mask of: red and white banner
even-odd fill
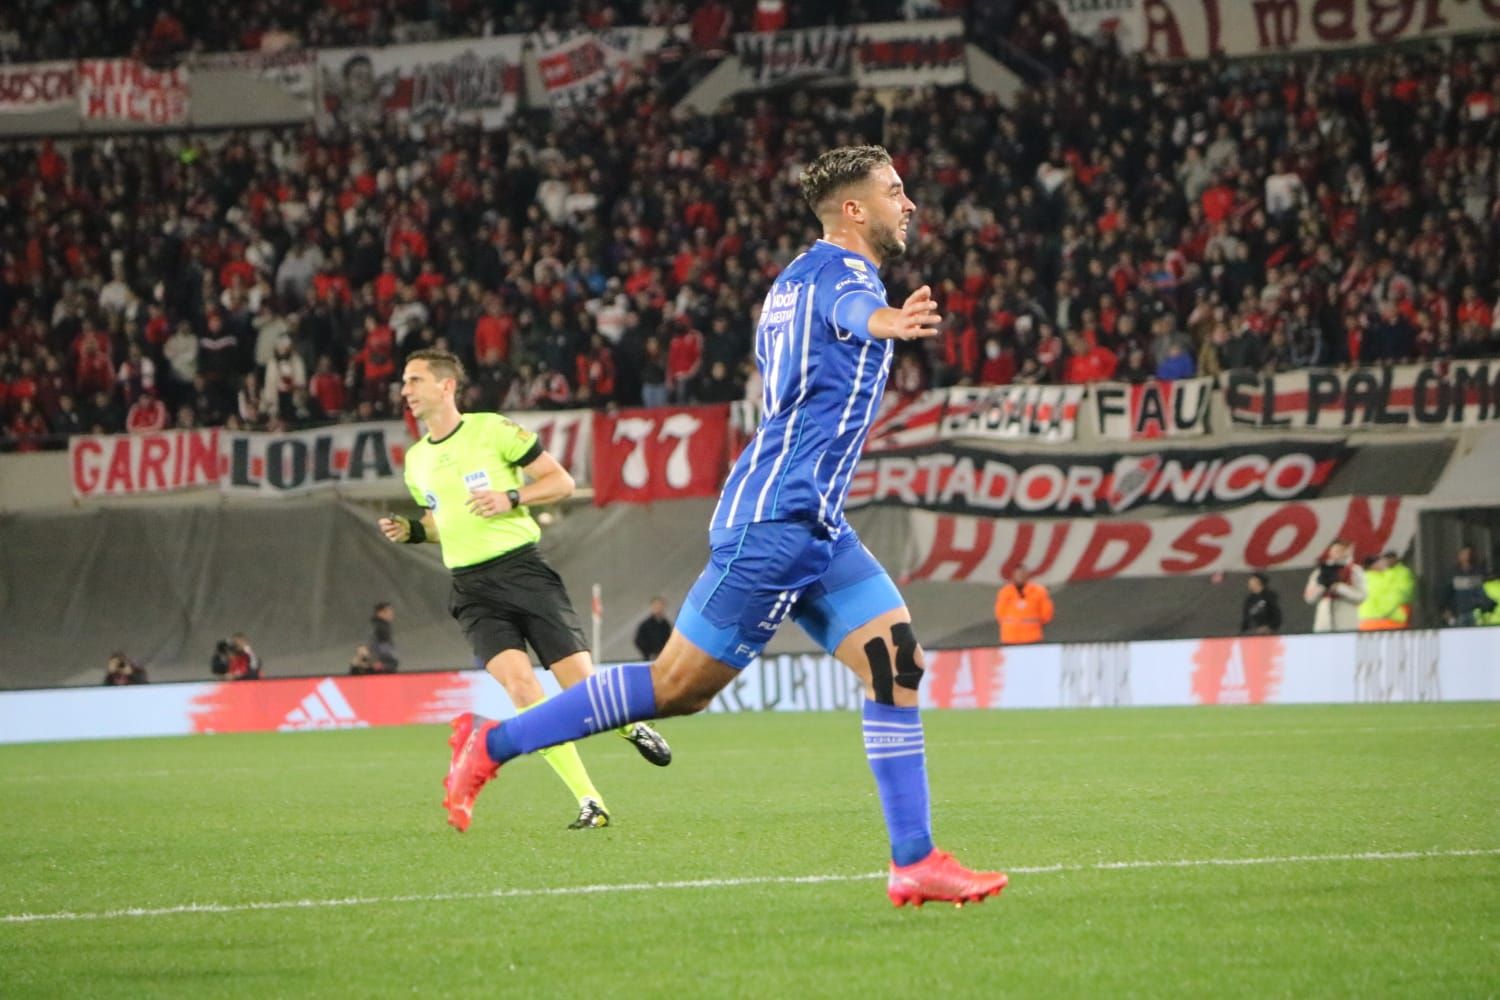
[[[614,413],[595,412],[593,419],[594,501],[598,507],[614,502],[644,502],[716,495],[727,468],[728,440],[728,405],[624,410]]]
[[[752,86],[763,87],[800,79],[831,76],[836,77],[849,77],[855,34],[852,28],[831,25],[786,31],[741,33],[735,36],[735,50],[740,62],[741,72]]]
[[[631,69],[641,67],[645,32],[634,29],[621,29],[602,33],[583,32],[557,41],[536,44],[537,67],[550,104],[554,110],[570,109],[590,104],[621,86]]]
[[[389,119],[410,127],[456,122],[475,123],[488,130],[502,126],[516,110],[523,82],[522,35],[503,36],[365,49],[320,50],[317,56],[322,97],[317,117],[320,132],[341,128],[358,133],[380,128]]]
[[[83,60],[78,63],[78,96],[80,116],[86,120],[113,121],[165,126],[187,124],[189,115],[189,72],[185,64],[166,70],[156,70],[139,61],[128,59]]]
[[[864,87],[909,87],[962,84],[968,79],[963,23],[956,19],[865,24],[857,28],[853,66],[855,83]]]
[[[514,422],[538,436],[544,449],[554,457],[570,474],[578,485],[585,486],[592,484],[592,437],[594,410],[567,410],[563,411],[533,411],[519,412],[512,415]]]
[[[7,65],[0,65],[0,114],[22,114],[77,107],[77,64],[70,61]]]
[[[923,707],[971,709],[1475,701],[1500,701],[1500,628],[1457,629],[1027,646],[929,651],[920,697]],[[440,724],[467,710],[502,720],[516,714],[500,687],[481,670],[452,672],[145,685],[0,692],[0,744],[90,739],[266,731],[296,732],[392,725]],[[820,653],[763,657],[751,663],[710,703],[709,712],[806,711],[858,711],[864,702],[861,682],[832,656]],[[555,694],[555,682],[543,671],[543,687]]]
[[[911,398],[888,392],[881,402],[866,445],[866,452],[925,445],[948,440],[984,440],[1001,441],[1021,439],[1053,442],[1072,441],[1076,435],[1078,414],[1086,391],[1084,386],[1027,385],[960,387],[927,391]]]
[[[211,486],[226,493],[281,495],[378,480],[400,480],[409,435],[403,422],[388,422],[341,425],[284,434],[214,430],[176,431],[129,435],[79,436],[69,440],[73,493],[76,498],[147,495]]]
[[[1098,432],[1101,437],[1117,440],[1135,440],[1204,435],[1209,432],[1209,416],[1215,382],[1211,377],[1164,381],[1152,381],[1142,384],[1096,383],[1089,386],[1094,400]]]
[[[1500,361],[1453,361],[1440,364],[1369,367],[1344,370],[1304,370],[1268,375],[1236,371],[1225,376],[1225,401],[1234,424],[1274,430],[1326,429],[1339,431],[1455,427],[1500,423]]]
[[[1118,3],[1121,29],[1151,57],[1160,60],[1205,59],[1213,57],[1259,56],[1285,52],[1385,45],[1411,40],[1459,34],[1493,32],[1500,28],[1500,0],[1137,0]],[[1072,6],[1104,6],[1077,0]]]
[[[1216,513],[1139,520],[1085,519],[1024,521],[913,511],[910,515],[912,544],[906,579],[957,581],[998,585],[1024,565],[1042,582],[1053,585],[1087,580],[1210,574],[1270,569],[1310,567],[1335,538],[1348,539],[1360,558],[1390,549],[1405,550],[1415,531],[1418,505],[1406,497],[1343,497],[1304,502],[1251,504]]]
[[[846,509],[881,504],[957,513],[996,516],[1118,513],[1145,505],[1204,508],[1267,500],[1299,499],[1317,495],[1351,451],[1338,442],[1274,443],[1207,450],[1179,449],[1165,452],[1110,455],[1055,453],[1007,456],[991,451],[950,446],[868,454],[861,458],[852,481]]]

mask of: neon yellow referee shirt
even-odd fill
[[[414,501],[431,511],[437,527],[443,560],[447,567],[457,569],[479,564],[540,540],[540,527],[524,506],[497,517],[487,518],[472,514],[465,505],[473,491],[488,489],[502,493],[523,486],[522,468],[539,458],[544,450],[538,436],[497,413],[464,413],[457,429],[436,443],[428,435],[412,445],[405,455],[404,479]]]

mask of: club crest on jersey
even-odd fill
[[[481,490],[487,490],[490,486],[490,480],[487,471],[481,470],[467,473],[463,477],[467,490],[472,493]]]

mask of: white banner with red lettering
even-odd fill
[[[578,485],[585,486],[592,484],[592,436],[594,411],[585,409],[560,411],[527,411],[510,414],[515,423],[538,435],[544,449],[568,471]]]
[[[286,495],[350,484],[401,479],[409,436],[404,422],[396,421],[333,426],[283,434],[213,430],[175,431],[126,435],[93,435],[70,438],[69,447],[73,493],[76,498],[138,496],[198,488],[216,488],[228,494]]]
[[[729,439],[729,406],[725,405],[622,410],[616,413],[597,412],[593,415],[594,501],[599,507],[614,502],[645,502],[717,495],[726,469]]]
[[[888,392],[881,402],[867,442],[866,452],[925,445],[944,440],[1004,441],[1021,439],[1054,442],[1072,441],[1076,436],[1079,411],[1086,392],[1085,386],[1069,385],[1016,385],[933,389],[910,397]]]
[[[356,133],[379,129],[388,119],[415,128],[428,124],[473,123],[487,129],[500,128],[517,109],[523,83],[522,34],[364,49],[319,50],[318,59],[321,99],[317,117],[318,129],[325,133],[339,126]]]
[[[1259,56],[1285,52],[1372,46],[1458,34],[1500,31],[1500,0],[1138,0],[1134,3],[1108,4],[1120,9],[1120,28],[1151,57],[1160,60],[1201,59],[1222,56]],[[1104,6],[1077,0],[1073,7]]]
[[[1272,430],[1324,429],[1337,431],[1447,428],[1500,423],[1500,361],[1451,361],[1431,364],[1294,371],[1267,375],[1251,372],[1233,372],[1224,376],[1225,402],[1234,424]]]
[[[569,109],[587,105],[621,87],[632,70],[641,68],[646,55],[658,48],[665,31],[653,28],[624,28],[601,32],[585,32],[559,36],[549,33],[532,36],[538,71],[551,106],[555,110]]]
[[[1143,384],[1095,383],[1090,386],[1099,436],[1115,440],[1136,440],[1205,435],[1211,430],[1209,418],[1215,383],[1212,377],[1163,381],[1150,381]]]
[[[77,64],[70,61],[58,62],[44,62],[15,65],[0,65],[0,114],[32,113],[77,107]]]
[[[1417,502],[1407,497],[1346,497],[1289,503],[1255,503],[1215,513],[1137,520],[1096,518],[1041,520],[1019,520],[911,511],[911,549],[905,579],[975,582],[998,586],[1020,566],[1028,567],[1036,578],[1051,585],[1088,580],[1193,575],[1312,566],[1331,541],[1340,537],[1351,541],[1358,558],[1392,549],[1404,551],[1417,528]]]
[[[128,59],[105,59],[101,60],[81,60],[78,64],[78,97],[80,117],[86,120],[126,122],[162,126],[187,124],[189,115],[189,71],[185,64],[166,70],[156,70],[139,61]]]
[[[1500,700],[1500,628],[1456,629],[989,648],[929,651],[920,702],[927,708],[981,709],[1330,703],[1368,703]],[[516,713],[502,689],[482,670],[431,673],[300,678],[0,692],[0,744],[92,739],[246,732],[291,732],[442,723],[467,710],[502,720]],[[772,656],[755,660],[711,701],[709,712],[860,710],[864,700],[859,680],[831,656],[821,653]],[[545,671],[540,677],[548,693],[556,693],[556,684]]]
[[[855,83],[865,87],[908,87],[962,84],[968,79],[963,24],[959,19],[894,22],[862,25],[857,28],[853,67]]]

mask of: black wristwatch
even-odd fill
[[[511,504],[513,509],[517,509],[522,505],[520,493],[518,489],[511,489],[506,491],[507,498]]]

